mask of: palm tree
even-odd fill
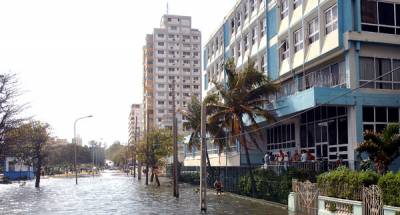
[[[208,124],[221,130],[230,131],[230,140],[239,141],[245,152],[246,156],[247,165],[251,167],[249,152],[248,138],[250,138],[252,143],[262,152],[256,140],[255,135],[262,139],[262,130],[259,124],[260,121],[274,122],[275,118],[273,112],[265,109],[266,105],[271,104],[267,97],[279,91],[279,86],[275,84],[262,72],[255,69],[254,62],[249,60],[242,71],[237,71],[234,61],[231,58],[225,65],[225,69],[227,77],[226,84],[213,82],[216,88],[216,92],[206,97],[204,101],[207,105]],[[253,197],[256,191],[254,175],[250,167],[250,175]],[[248,133],[251,129],[252,134]]]
[[[179,109],[178,111],[189,121],[184,125],[191,130],[190,137],[188,143],[188,147],[191,151],[193,148],[200,149],[201,131],[201,103],[196,97],[192,97],[191,101],[188,105],[187,110]],[[225,140],[221,137],[225,137],[225,133],[221,130],[217,129],[214,126],[208,125],[206,127],[208,132],[212,134],[215,137],[220,137],[213,143],[218,146],[221,152],[224,146]],[[207,165],[211,171],[212,170],[208,152],[207,150],[206,152]]]
[[[364,134],[364,140],[356,150],[361,153],[363,152],[367,152],[369,156],[370,160],[374,161],[378,172],[383,173],[387,171],[388,167],[400,154],[400,145],[399,124],[390,124],[381,132],[366,131]]]

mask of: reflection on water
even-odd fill
[[[199,214],[199,197],[191,185],[180,185],[180,198],[176,199],[172,197],[172,189],[168,184],[159,188],[152,186],[147,187],[143,185],[144,181],[138,182],[137,180],[117,172],[106,172],[99,177],[79,178],[79,186],[75,186],[74,179],[58,179],[54,178],[41,180],[41,189],[35,189],[33,181],[27,183],[25,186],[21,187],[17,184],[7,185],[0,185],[0,214]],[[271,207],[226,195],[221,196],[217,196],[213,193],[208,193],[208,214],[262,214],[275,215],[288,214],[283,210],[275,207]]]

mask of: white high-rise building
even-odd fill
[[[129,117],[129,143],[131,144],[135,144],[142,138],[143,134],[142,119],[143,121],[142,113],[143,115],[143,109],[141,104],[132,104],[131,107],[131,109]]]
[[[201,34],[199,30],[191,28],[191,17],[187,16],[169,15],[164,15],[161,20],[160,28],[155,28],[152,34],[146,35],[146,44],[143,49],[144,53],[144,120],[146,129],[159,128],[172,128],[173,104],[172,89],[173,80],[175,80],[175,98],[176,110],[185,109],[193,96],[201,100]],[[179,135],[183,133],[187,130],[185,126],[185,120],[177,110],[177,121]]]

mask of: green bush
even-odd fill
[[[390,172],[380,177],[379,181],[378,182],[378,186],[382,189],[383,197],[383,201],[385,205],[396,206],[400,206],[400,171],[396,174],[392,174],[394,173]]]
[[[360,196],[356,194],[360,192],[360,191],[363,186],[367,186],[378,183],[379,176],[375,172],[369,171],[361,171],[359,172],[350,170],[345,167],[339,167],[338,169],[328,172],[322,174],[317,177],[317,185],[322,194],[327,196],[339,198],[346,199],[360,200]]]
[[[192,172],[194,173],[189,173],[181,174],[179,177],[179,181],[181,182],[194,184],[196,185],[200,183],[200,174],[197,172]]]
[[[278,202],[283,204],[287,204],[287,200],[288,196],[291,191],[292,183],[292,179],[296,178],[302,181],[307,180],[315,180],[315,174],[311,172],[307,171],[303,171],[294,169],[289,169],[278,176],[274,171],[261,169],[258,169],[253,172],[256,184],[256,197],[271,201]],[[251,176],[247,175],[240,178],[239,185],[240,194],[243,195],[252,196],[251,183],[250,177]]]

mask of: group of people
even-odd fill
[[[312,154],[310,150],[302,150],[300,154],[298,150],[295,150],[295,152],[291,157],[291,153],[290,151],[284,152],[281,150],[279,151],[280,152],[275,154],[271,152],[267,152],[264,157],[264,162],[266,165],[274,163],[279,163],[298,162],[302,162],[311,161],[315,160],[315,156]]]

